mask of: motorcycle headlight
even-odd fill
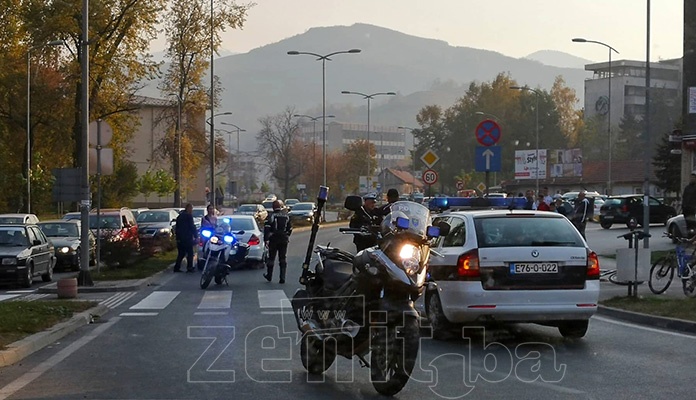
[[[402,260],[402,265],[405,271],[409,275],[413,275],[417,274],[420,268],[420,248],[411,244],[406,244],[399,250],[399,255]]]
[[[229,244],[233,243],[234,239],[235,238],[231,235],[225,235],[223,239],[225,243]]]
[[[419,248],[411,244],[405,244],[400,250],[399,255],[402,260],[413,258],[417,255],[418,249]]]
[[[219,241],[218,237],[217,236],[213,236],[210,238],[210,242],[213,244],[217,244]]]

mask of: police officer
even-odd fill
[[[586,238],[585,233],[586,223],[589,215],[589,211],[590,205],[589,201],[586,197],[586,192],[583,190],[579,192],[579,193],[577,198],[575,202],[575,207],[573,215],[571,221],[576,227],[578,231],[579,231],[583,238]]]
[[[381,224],[382,220],[391,212],[391,205],[399,200],[399,194],[398,189],[392,188],[387,191],[387,203],[378,209],[376,213],[377,219],[377,224]]]
[[[363,196],[364,204],[361,210],[355,213],[351,218],[349,224],[349,228],[360,228],[365,227],[369,229],[375,224],[376,220],[375,216],[376,194],[372,193]],[[354,235],[353,241],[356,246],[356,252],[359,252],[364,249],[376,245],[376,237],[373,235],[368,236]]]
[[[266,262],[267,273],[263,275],[266,280],[270,282],[272,280],[275,258],[278,254],[280,270],[279,283],[284,284],[285,282],[287,263],[286,259],[287,253],[287,248],[292,230],[291,222],[286,212],[282,200],[275,200],[272,205],[273,211],[266,220],[264,228],[264,236],[269,252],[268,258]]]

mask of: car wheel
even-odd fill
[[[584,337],[588,329],[589,321],[587,320],[580,320],[578,321],[563,321],[559,324],[558,328],[561,335],[566,338],[577,339]]]
[[[21,286],[25,288],[30,288],[33,282],[33,264],[31,263],[30,262],[27,266],[26,270],[26,274],[23,278],[22,283],[21,281]]]
[[[42,273],[41,277],[43,282],[51,282],[53,277],[54,262],[54,258],[50,258],[47,270],[43,275]]]
[[[441,301],[439,295],[436,291],[432,291],[428,297],[427,306],[427,315],[432,331],[433,338],[439,340],[445,340],[452,337],[451,330],[453,326],[451,322],[447,320],[446,316],[444,315]]]
[[[601,221],[600,224],[603,229],[610,229],[612,225],[612,223],[611,222]]]

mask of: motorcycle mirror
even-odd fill
[[[451,227],[449,223],[442,221],[438,223],[439,231],[439,236],[447,236],[450,232]]]
[[[356,212],[362,207],[363,203],[363,201],[361,197],[356,195],[351,195],[346,197],[344,204],[344,208]]]

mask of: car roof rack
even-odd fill
[[[434,212],[440,212],[448,210],[452,211],[469,210],[502,209],[523,209],[527,202],[527,198],[521,197],[498,198],[492,197],[493,198],[473,197],[469,198],[459,197],[437,197],[431,199],[428,204],[428,208]]]

